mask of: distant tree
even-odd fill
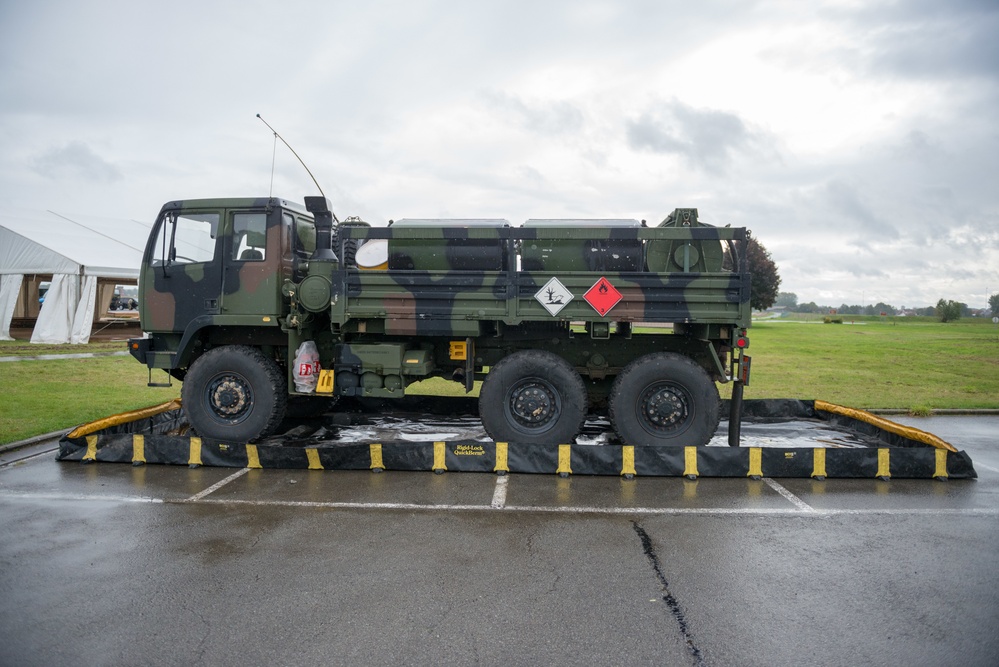
[[[770,252],[747,230],[747,249],[748,267],[751,274],[751,308],[758,310],[764,310],[773,305],[777,298],[781,281],[777,267],[771,256]]]
[[[990,296],[988,301],[989,307],[993,316],[999,316],[999,292]]]
[[[823,312],[824,308],[818,306],[814,301],[801,304],[799,304],[795,310],[795,312],[802,313],[814,313]]]
[[[965,307],[965,304],[951,300],[940,299],[937,304],[935,310],[936,316],[943,322],[956,321],[960,318]]]
[[[880,315],[883,313],[888,316],[893,316],[897,314],[895,307],[888,304],[882,302],[878,302],[877,304],[873,306],[876,315]]]
[[[751,274],[751,307],[756,310],[764,310],[774,305],[778,295],[781,281],[777,267],[768,250],[752,236],[751,231],[747,230],[746,244],[744,245],[748,269]],[[736,267],[728,245],[723,248],[723,269],[732,270]]]
[[[798,298],[795,293],[787,292],[780,292],[777,296],[775,303],[776,306],[790,309],[794,309],[798,304]]]

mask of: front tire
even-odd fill
[[[553,353],[534,350],[526,350],[509,355],[492,367],[483,382],[479,400],[480,415],[486,431],[496,441],[529,444],[570,444],[579,432],[586,414],[587,404],[586,388],[581,377],[569,363]]]
[[[273,433],[284,417],[287,399],[285,379],[277,363],[267,357],[258,349],[245,346],[225,346],[211,349],[196,359],[188,371],[182,387],[182,402],[193,429],[201,436],[229,442],[245,443]]]
[[[609,402],[609,411],[612,424],[624,444],[635,446],[701,446],[707,444],[716,431],[720,420],[718,389],[704,369],[686,357],[670,353],[648,354],[633,361],[617,377],[612,387]]]

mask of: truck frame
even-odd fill
[[[438,376],[458,383],[469,393],[480,379],[479,411],[487,433],[497,441],[540,444],[572,443],[589,411],[604,409],[624,445],[704,445],[713,437],[721,418],[717,382],[733,382],[732,418],[737,425],[743,387],[749,380],[750,276],[747,269],[745,229],[701,224],[696,208],[676,209],[654,228],[639,220],[530,220],[517,227],[504,220],[397,220],[378,228],[353,217],[339,222],[325,197],[305,197],[305,207],[281,198],[173,200],[162,207],[146,246],[139,282],[139,308],[143,337],[129,340],[130,353],[149,368],[150,386],[157,368],[182,381],[182,403],[194,430],[204,438],[245,443],[273,433],[287,415],[323,414],[340,397],[391,399],[402,397],[411,383]],[[318,364],[295,363],[306,342],[318,353]],[[295,381],[318,370],[314,389],[298,390]]]

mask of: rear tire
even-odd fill
[[[496,441],[529,444],[570,444],[579,432],[586,414],[587,404],[586,388],[581,377],[569,363],[553,353],[534,350],[525,350],[507,356],[492,367],[482,384],[479,401],[479,411],[485,430]]]
[[[672,353],[657,353],[644,356],[631,362],[616,379],[612,387],[609,402],[610,419],[623,444],[635,446],[701,446],[707,444],[716,431],[720,420],[719,397],[717,387],[704,369],[688,358]]]
[[[201,436],[229,442],[245,443],[273,433],[285,415],[287,397],[285,377],[276,362],[268,358],[258,349],[245,346],[225,346],[211,349],[196,359],[188,371],[182,387],[182,403],[193,429]]]

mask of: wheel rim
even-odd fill
[[[219,419],[232,424],[242,422],[249,414],[253,405],[253,392],[251,386],[245,378],[240,375],[227,373],[215,376],[206,386],[204,397],[204,404],[212,415]]]
[[[648,386],[640,395],[637,406],[639,421],[648,432],[661,435],[667,434],[674,435],[686,430],[692,422],[694,417],[693,401],[688,391],[680,385],[669,382],[658,382]]]
[[[516,383],[509,391],[505,407],[511,423],[521,432],[530,433],[539,433],[547,431],[554,426],[561,414],[561,397],[551,384],[539,378],[529,378]]]

